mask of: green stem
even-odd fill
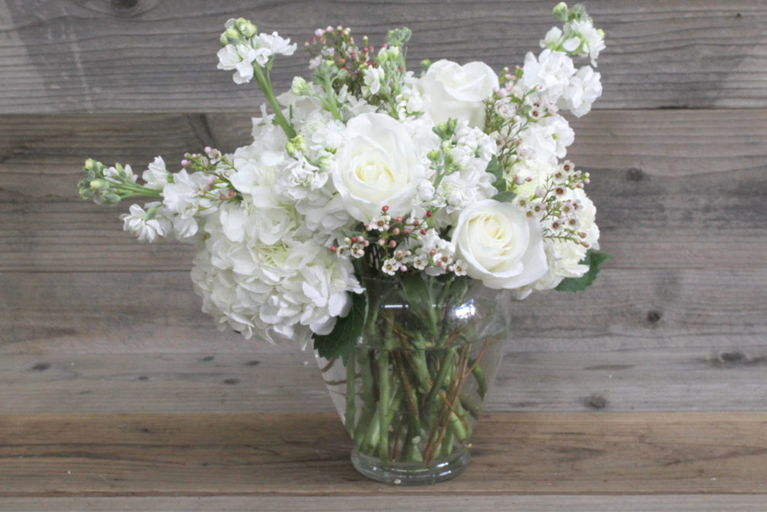
[[[352,350],[346,362],[346,399],[345,422],[346,430],[354,437],[354,424],[356,413],[355,401],[356,395],[356,350]]]
[[[256,64],[253,64],[254,74],[260,87],[265,95],[267,100],[275,114],[275,120],[285,133],[289,140],[297,136],[295,130],[285,117],[280,106],[275,97],[272,89],[269,74],[265,76],[260,66]]]
[[[388,423],[390,394],[391,390],[389,376],[389,353],[387,348],[378,352],[379,400],[379,419],[380,423],[379,434],[379,457],[383,460],[388,460]]]

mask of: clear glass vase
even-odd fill
[[[348,358],[327,360],[318,356],[318,362],[333,401],[354,443],[352,462],[360,473],[377,481],[406,485],[430,484],[452,478],[463,472],[470,459],[470,439],[501,360],[508,335],[508,323],[498,291],[485,288],[480,282],[466,278],[421,276],[417,274],[389,280],[367,279],[363,283],[369,298],[367,321],[355,349]]]

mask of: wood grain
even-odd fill
[[[254,349],[246,353],[223,353],[212,345],[208,353],[115,354],[109,353],[4,355],[0,360],[0,414],[62,413],[226,413],[331,412],[333,407],[311,352],[268,353]],[[760,347],[743,350],[733,347],[719,347],[708,349],[671,349],[655,348],[631,351],[568,352],[508,352],[486,405],[488,411],[552,412],[751,411],[767,410],[767,396],[764,392],[764,378],[767,365],[767,349]]]
[[[435,488],[426,487],[407,489],[373,483],[355,472],[348,459],[350,445],[339,419],[331,414],[186,415],[5,415],[0,423],[0,497],[49,496],[170,496],[279,495],[290,496],[395,494],[400,495],[434,494]],[[767,413],[713,413],[619,414],[523,414],[501,413],[484,417],[473,441],[473,464],[462,477],[439,486],[439,494],[467,497],[501,492],[505,494],[767,494]]]
[[[276,497],[254,496],[219,497],[130,497],[46,498],[0,498],[0,512],[70,512],[74,510],[96,512],[136,511],[141,512],[254,512],[419,512],[428,511],[451,512],[492,512],[505,511],[528,512],[764,512],[765,497],[760,495],[653,495],[631,496],[623,495],[607,496],[539,495],[535,496],[513,495],[475,495],[468,497],[435,494],[427,496],[411,495],[404,497],[395,495],[375,496],[284,496]]]
[[[559,292],[532,296],[524,301],[508,303],[513,327],[513,351],[590,351],[662,348],[689,348],[738,347],[742,350],[764,346],[767,329],[767,269],[739,270],[648,270],[606,269],[591,289],[580,295]],[[210,318],[200,312],[200,302],[193,292],[187,272],[104,273],[0,273],[0,354],[29,353],[145,352],[248,352],[255,343],[236,334],[216,332]],[[295,351],[300,347],[293,345],[274,347],[259,344],[264,350]]]
[[[572,159],[595,176],[588,190],[597,204],[603,250],[613,255],[612,268],[747,268],[767,266],[767,211],[762,206],[767,189],[767,111],[598,111],[574,123],[578,138],[571,151]],[[0,271],[91,271],[188,270],[193,249],[184,244],[165,242],[144,246],[122,231],[118,217],[128,204],[112,209],[82,202],[75,189],[84,157],[90,156],[110,162],[132,163],[139,173],[155,155],[163,154],[173,169],[184,151],[221,143],[229,150],[248,141],[250,131],[248,115],[208,115],[54,116],[10,116],[0,127]]]
[[[227,18],[249,16],[264,30],[276,30],[302,44],[318,26],[342,24],[352,26],[358,36],[368,34],[378,45],[387,29],[405,24],[415,31],[409,55],[412,68],[423,58],[448,58],[462,62],[481,59],[497,69],[522,63],[526,52],[536,50],[543,35],[556,21],[549,11],[555,2],[485,1],[437,3],[426,1],[392,3],[384,0],[346,1],[268,1],[235,0],[220,4],[198,0],[108,2],[89,0],[49,2],[38,0],[4,0],[0,5],[0,20],[5,34],[0,43],[3,65],[0,77],[0,113],[211,111],[251,109],[261,101],[255,86],[234,86],[229,73],[215,70],[218,37]],[[764,25],[767,20],[767,3],[761,0],[698,0],[685,2],[612,0],[591,0],[588,5],[591,14],[606,31],[608,48],[599,61],[606,89],[598,108],[648,108],[767,107],[767,75]],[[300,51],[298,57],[277,59],[274,79],[277,90],[286,88],[292,75],[307,74],[307,60]]]

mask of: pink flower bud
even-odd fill
[[[393,248],[397,246],[397,242],[395,240],[391,240],[389,243],[389,247]]]
[[[207,154],[211,153],[213,150],[213,148],[209,146],[207,146],[204,148],[204,152]]]
[[[398,228],[394,228],[392,231],[393,234],[395,235],[399,235],[400,233],[400,229]]]
[[[385,213],[389,211],[389,206],[383,206],[381,211]]]
[[[401,217],[396,217],[395,219],[395,223],[401,223],[403,222],[403,218]]]
[[[425,228],[421,228],[420,231],[421,235],[426,235],[427,232]]]
[[[189,166],[191,162],[188,160],[187,159],[183,159],[181,162],[181,166],[184,167],[185,167]]]
[[[330,250],[331,253],[335,253],[337,251],[337,247],[335,246],[331,246],[329,250]]]

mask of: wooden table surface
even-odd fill
[[[263,100],[253,87],[233,85],[230,74],[215,70],[218,35],[226,19],[242,15],[303,43],[315,27],[341,23],[378,41],[388,28],[405,24],[415,31],[409,60],[449,58],[463,62],[480,58],[496,68],[520,63],[555,20],[549,13],[555,0],[391,1],[179,0],[0,0],[0,510],[386,511],[390,510],[628,512],[767,511],[767,4],[766,0],[588,0],[589,12],[606,31],[608,48],[599,60],[605,92],[590,115],[572,122],[577,135],[569,157],[594,176],[589,190],[597,205],[604,251],[613,255],[595,286],[583,295],[542,294],[509,306],[515,332],[474,445],[474,465],[459,479],[436,487],[405,489],[374,484],[357,475],[348,463],[348,445],[310,354],[294,346],[271,346],[216,331],[191,290],[191,247],[173,242],[142,246],[122,230],[118,218],[128,205],[107,210],[78,200],[76,184],[85,157],[131,164],[140,171],[159,153],[172,163],[208,144],[228,151],[248,141],[250,116]],[[307,73],[304,58],[277,60],[275,87],[285,89],[293,75]]]

